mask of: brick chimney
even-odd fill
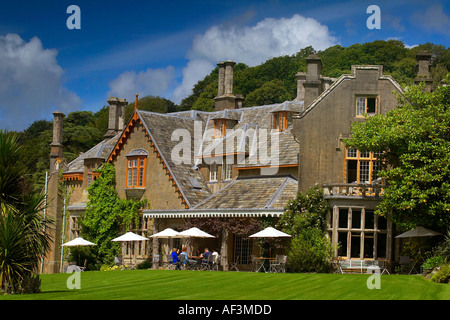
[[[320,75],[322,68],[322,61],[317,55],[313,54],[306,58],[307,66],[307,74],[299,74],[298,78],[304,88],[304,104],[305,110],[323,91],[322,81]]]
[[[63,120],[65,116],[62,112],[58,111],[53,112],[54,117],[53,122],[53,137],[52,142],[50,145],[50,173],[58,171],[58,164],[61,160],[63,157]],[[59,162],[58,161],[59,158]]]
[[[420,51],[416,56],[417,63],[416,68],[416,78],[413,80],[416,85],[422,83],[420,82],[425,82],[426,88],[425,90],[428,92],[431,92],[431,86],[433,82],[433,80],[431,77],[430,71],[431,63],[431,55],[429,52],[425,51]]]
[[[242,95],[237,94],[237,95],[233,93],[233,87],[234,67],[236,63],[230,60],[226,60],[228,61],[220,62],[216,65],[219,67],[218,86],[218,94],[215,98],[215,111],[218,111],[226,109],[235,109],[242,108],[242,103],[243,99]]]
[[[125,125],[125,108],[128,103],[127,103],[126,99],[119,99],[116,97],[110,97],[108,101],[109,105],[109,112],[108,129],[103,138],[111,138],[124,129]]]

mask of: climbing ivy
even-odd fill
[[[88,189],[88,197],[89,201],[85,212],[81,218],[82,235],[98,245],[92,248],[92,252],[95,257],[97,267],[105,264],[110,266],[114,261],[114,257],[119,255],[120,247],[120,243],[111,241],[122,233],[130,230],[135,226],[139,227],[139,209],[145,206],[147,202],[146,200],[140,201],[120,199],[116,190],[115,167],[108,163],[96,171],[101,174],[91,185]]]

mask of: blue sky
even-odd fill
[[[41,1],[17,0],[0,3],[0,128],[23,130],[36,120],[51,119],[53,110],[60,110],[66,113],[78,110],[99,111],[110,95],[132,101],[135,93],[146,95],[159,95],[177,102],[189,94],[193,84],[210,72],[217,62],[227,58],[255,66],[274,56],[293,54],[309,44],[321,51],[335,44],[346,46],[378,40],[398,39],[411,46],[428,42],[450,46],[450,1],[287,1],[279,0],[243,1],[182,0],[166,1],[102,1],[59,0]],[[77,5],[81,11],[81,30],[69,30],[65,24],[71,14],[65,13],[69,5]],[[372,3],[381,9],[381,29],[367,29],[366,22],[370,15],[365,12]]]

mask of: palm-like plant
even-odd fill
[[[22,184],[26,171],[19,161],[20,150],[16,134],[0,131],[0,291],[7,293],[35,292],[39,287],[39,278],[37,274],[37,270],[40,259],[48,250],[50,241],[48,233],[50,222],[43,219],[40,213],[44,207],[44,196],[40,194],[23,194]]]

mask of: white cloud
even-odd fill
[[[257,65],[272,57],[293,54],[297,52],[301,49],[310,45],[317,50],[322,50],[336,44],[336,40],[330,33],[327,27],[313,19],[304,17],[297,14],[290,18],[283,18],[279,19],[267,18],[250,27],[232,27],[214,26],[207,30],[205,34],[196,36],[191,50],[188,54],[188,58],[195,59],[202,58],[212,62],[216,63],[222,60],[230,59],[245,63],[251,66]]]
[[[323,50],[338,43],[337,39],[329,33],[328,27],[313,19],[296,14],[290,18],[282,18],[278,19],[270,18],[264,19],[253,26],[221,25],[213,26],[204,33],[195,37],[191,48],[187,55],[189,61],[183,72],[183,81],[175,90],[172,98],[177,104],[183,98],[189,95],[194,84],[210,72],[219,61],[231,59],[237,62],[242,62],[250,66],[255,66],[273,57],[293,54],[306,47],[311,45],[317,50]]]
[[[202,59],[195,59],[189,61],[186,66],[183,70],[183,78],[181,84],[175,88],[174,93],[173,91],[172,99],[175,103],[179,104],[183,98],[191,94],[194,86],[198,81],[202,79],[207,75],[214,69],[215,65],[206,60]]]
[[[37,119],[51,118],[51,112],[57,109],[66,113],[78,109],[81,104],[81,99],[75,94],[63,86],[63,79],[64,71],[58,64],[56,59],[57,51],[52,49],[44,49],[42,43],[39,38],[35,37],[28,42],[24,41],[18,34],[9,34],[0,37],[0,128],[5,128],[11,130],[22,130],[27,128],[31,123]]]
[[[127,71],[121,74],[109,83],[110,91],[108,92],[108,96],[115,96],[119,98],[125,98],[133,100],[136,93],[140,95],[141,97],[150,95],[161,96],[166,92],[174,80],[174,69],[171,65],[163,69],[152,69],[148,68],[147,70],[136,73],[135,71]]]
[[[428,7],[426,11],[415,12],[412,17],[414,23],[417,23],[427,30],[431,32],[436,32],[441,33],[445,35],[450,35],[450,17],[444,10],[443,6],[440,4],[435,4],[429,7]]]

